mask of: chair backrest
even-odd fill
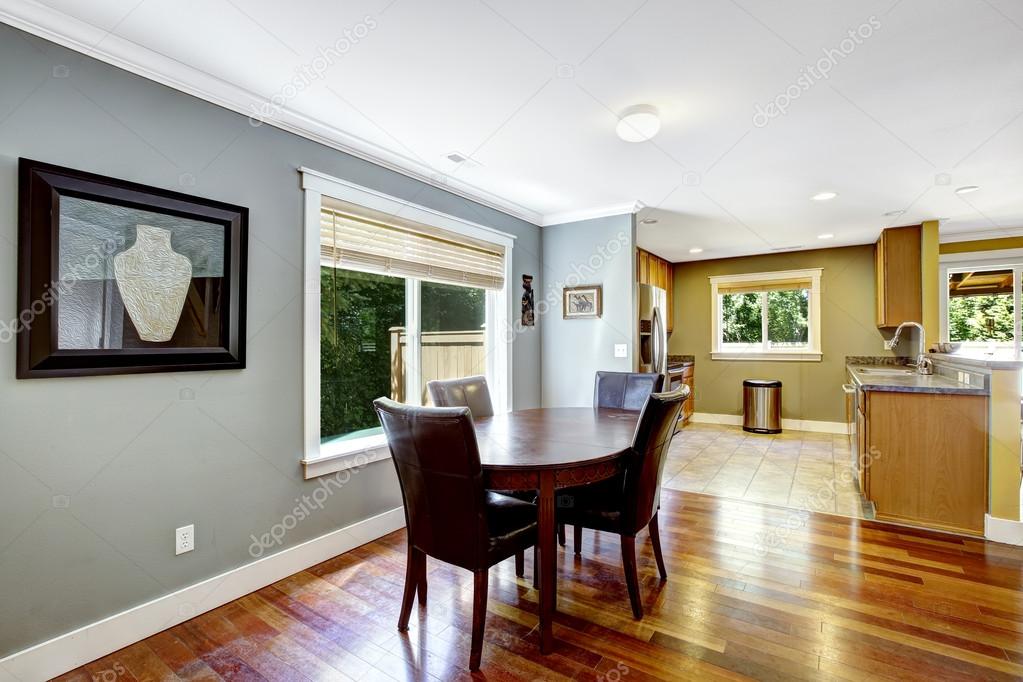
[[[689,387],[684,385],[674,391],[650,395],[640,415],[634,435],[631,451],[626,457],[622,517],[624,532],[635,533],[647,525],[658,509],[661,478],[668,451],[683,402],[689,395]]]
[[[651,394],[661,391],[665,377],[659,373],[637,373],[598,371],[595,378],[593,403],[595,407],[624,409],[634,411],[640,411]]]
[[[447,380],[435,380],[428,382],[427,388],[433,404],[438,407],[468,407],[474,419],[493,416],[494,410],[485,376],[471,376],[466,378]]]
[[[486,517],[484,481],[474,426],[469,409],[465,407],[412,407],[379,397],[374,405],[388,442],[397,473],[403,498],[409,542],[415,547],[440,560],[471,570],[485,566],[489,538]]]

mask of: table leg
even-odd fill
[[[556,540],[554,472],[544,472],[540,473],[538,504],[538,533],[540,581],[539,596],[540,648],[545,655],[553,651],[553,618],[555,607],[556,573]]]

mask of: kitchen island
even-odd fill
[[[938,366],[934,375],[919,375],[913,368],[894,364],[873,364],[853,362],[847,365],[850,382],[855,390],[855,461],[861,492],[874,506],[877,519],[973,535],[983,535],[988,504],[988,420],[990,391],[989,378],[980,371],[945,370]]]

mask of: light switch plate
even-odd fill
[[[628,353],[628,348],[627,344],[614,344],[614,358],[626,358]]]

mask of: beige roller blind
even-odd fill
[[[780,291],[806,289],[812,289],[812,279],[807,277],[756,282],[756,281],[747,282],[720,283],[717,290],[719,294],[733,294],[754,293],[768,291]]]
[[[361,270],[396,276],[409,277],[490,289],[504,288],[505,250],[503,246],[467,237],[445,230],[362,208],[345,208],[339,201],[337,206],[324,206],[321,210],[321,265]]]

